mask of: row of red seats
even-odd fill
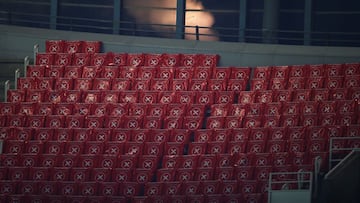
[[[49,66],[53,65],[60,66],[110,66],[129,66],[134,67],[149,66],[156,67],[154,66],[177,67],[181,66],[184,67],[195,67],[199,66],[208,67],[216,67],[218,64],[219,56],[214,54],[155,54],[133,53],[114,53],[110,52],[104,53],[80,53],[69,51],[69,53],[37,53],[36,58],[35,65]]]
[[[107,91],[111,90],[126,91],[130,90],[137,91],[187,91],[231,91],[238,92],[246,90],[246,81],[234,79],[228,81],[215,79],[207,80],[191,80],[191,81],[180,79],[173,79],[175,80],[167,79],[135,80],[122,79],[116,78],[117,79],[101,78],[80,78],[76,79],[66,78],[40,78],[36,79],[28,78],[19,78],[17,84],[19,90],[91,90],[103,90]]]
[[[45,43],[45,52],[48,53],[87,53],[91,54],[96,53],[100,53],[101,49],[102,43],[101,41],[78,40],[46,40]]]
[[[254,67],[253,72],[253,79],[263,79],[268,80],[272,78],[284,79],[295,78],[330,78],[342,76],[347,76],[358,75],[360,74],[359,69],[359,63],[347,63],[343,64],[324,64],[302,65],[280,66],[266,66]]]
[[[299,103],[296,105],[301,106],[305,103],[316,105],[319,103],[353,102],[353,106],[358,106],[357,104],[360,100],[360,88],[352,89],[339,89],[330,91],[326,89],[287,91],[243,91],[239,93],[232,91],[164,91],[147,90],[141,91],[126,90],[122,91],[114,90],[61,90],[45,90],[41,89],[9,90],[7,93],[7,102],[18,103],[26,103],[37,102],[45,103],[49,102],[54,103],[81,103],[85,104],[104,103],[115,105],[122,103],[136,103],[166,105],[173,103],[180,105],[185,104],[200,104],[209,106],[215,104],[219,104],[260,105],[264,103],[277,103],[280,107],[287,103]],[[119,85],[124,84],[120,81]]]
[[[123,184],[89,182],[80,183],[74,182],[61,182],[57,183],[51,182],[40,182],[40,188],[36,188],[35,183],[30,181],[22,183],[13,183],[5,180],[2,189],[8,193],[13,192],[13,195],[8,195],[0,196],[0,198],[6,202],[42,202],[57,203],[61,202],[78,203],[86,203],[84,202],[97,203],[105,202],[114,203],[139,202],[151,203],[152,202],[179,202],[177,203],[194,202],[235,203],[260,203],[261,199],[266,199],[266,196],[260,193],[249,193],[252,191],[261,190],[263,186],[259,184],[245,183],[241,187],[234,186],[233,182],[224,182],[220,184],[216,181],[212,181],[204,182],[197,186],[195,182],[185,183],[175,182],[159,184],[155,184],[149,183],[138,187],[134,182],[127,182]],[[235,194],[236,189],[244,191],[240,194]],[[195,191],[200,194],[190,194]],[[145,194],[145,196],[140,196],[140,194]],[[32,194],[37,192],[39,195]]]
[[[352,115],[330,114],[314,115],[303,115],[299,116],[289,115],[267,116],[254,116],[250,115],[245,117],[231,116],[221,117],[223,116],[212,116],[205,118],[202,116],[187,116],[183,117],[163,116],[131,116],[127,115],[117,116],[99,116],[63,115],[50,115],[46,116],[40,115],[18,115],[0,116],[0,123],[5,126],[12,127],[18,127],[41,128],[45,127],[60,128],[106,128],[151,129],[182,129],[195,130],[203,128],[212,129],[226,129],[249,128],[264,128],[313,126],[352,125],[360,124],[359,119]]]
[[[335,125],[333,126],[282,127],[272,128],[254,128],[250,129],[246,128],[228,129],[200,129],[192,132],[182,129],[139,129],[103,128],[76,128],[72,129],[68,128],[35,128],[19,127],[21,128],[5,127],[0,130],[0,138],[3,140],[11,140],[28,141],[35,140],[44,142],[49,141],[67,142],[68,141],[79,141],[86,142],[90,141],[109,142],[150,142],[154,143],[173,142],[183,142],[187,143],[191,141],[202,143],[203,142],[242,142],[249,140],[265,140],[282,141],[286,140],[293,141],[304,141],[308,139],[329,139],[332,137],[360,137],[360,125],[351,125],[347,126]]]

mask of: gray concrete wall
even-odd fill
[[[360,62],[360,48],[352,47],[329,47],[307,46],[272,45],[243,43],[213,42],[182,40],[157,38],[139,37],[75,32],[53,30],[0,25],[0,59],[21,59],[26,56],[32,57],[33,44],[40,44],[40,51],[44,51],[45,47],[45,40],[50,39],[79,40],[99,40],[103,42],[103,52],[120,52],[137,53],[141,52],[146,53],[215,53],[221,55],[220,66],[245,66],[280,65],[308,64],[329,63],[337,63]]]

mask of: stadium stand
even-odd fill
[[[301,189],[310,187],[312,173],[316,167],[317,156],[322,158],[320,172],[328,171],[333,157],[340,157],[347,154],[336,153],[336,149],[360,147],[360,63],[342,64],[325,64],[249,67],[217,67],[220,57],[215,54],[185,54],[123,53],[101,52],[101,41],[85,41],[47,40],[45,46],[46,53],[36,53],[35,65],[28,65],[25,77],[17,78],[17,89],[8,89],[6,102],[0,103],[0,138],[2,145],[2,152],[0,156],[0,198],[1,202],[113,202],[232,202],[263,203],[268,202],[269,183],[273,189]],[[299,170],[305,183],[298,184]]]

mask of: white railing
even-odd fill
[[[360,137],[332,137],[331,139],[330,137],[329,157],[329,170],[330,170],[338,163],[348,154],[355,149],[360,149]],[[350,141],[351,142],[355,142],[359,144],[357,145],[349,146]]]

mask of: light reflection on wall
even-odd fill
[[[152,25],[151,28],[156,31],[163,32],[175,32],[175,26],[159,26],[159,24],[170,25],[176,25],[176,0],[124,0],[124,6],[129,13],[135,18],[137,24],[158,24],[156,25]],[[185,34],[185,38],[192,40],[196,39],[195,32],[195,27],[191,26],[207,27],[211,27],[214,23],[214,19],[213,15],[209,12],[203,11],[187,11],[185,17],[185,25],[190,27],[185,27],[185,33],[194,33],[192,34]],[[213,41],[218,41],[217,33],[210,29],[204,28],[200,28],[199,31],[200,36],[200,40]],[[191,10],[203,10],[204,8],[203,4],[196,0],[186,0],[186,9]],[[167,8],[165,9],[149,9],[148,7]]]

